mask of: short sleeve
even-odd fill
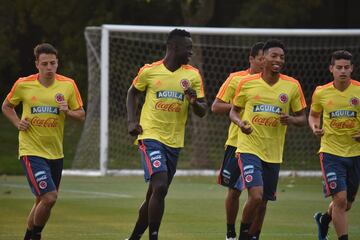
[[[83,104],[81,96],[79,91],[75,82],[73,82],[72,85],[72,87],[69,99],[68,100],[68,104],[70,109],[73,110],[80,109],[78,108],[83,107]]]
[[[293,91],[293,95],[291,99],[291,109],[293,112],[297,112],[302,110],[302,109],[306,108],[306,101],[301,87],[298,81],[296,81],[295,90]]]
[[[7,96],[6,98],[12,105],[16,106],[22,101],[21,86],[18,79],[18,81],[16,81],[11,90]]]
[[[132,83],[135,88],[140,91],[145,91],[147,87],[148,84],[147,79],[147,71],[145,69],[146,65],[140,69],[137,75],[134,79]]]
[[[192,88],[196,91],[197,97],[198,98],[204,98],[205,94],[204,93],[204,86],[202,77],[199,72],[195,76],[194,81],[192,83]]]
[[[322,112],[323,110],[323,108],[320,101],[319,92],[319,88],[317,87],[314,92],[312,96],[311,110],[315,112]]]
[[[230,103],[234,97],[236,88],[236,81],[234,81],[234,78],[231,74],[225,81],[220,88],[216,96],[216,98],[217,98],[225,102]]]
[[[233,99],[233,105],[237,106],[238,107],[244,108],[246,103],[246,94],[244,86],[244,82],[240,81],[238,85],[237,86],[235,93],[235,97]]]

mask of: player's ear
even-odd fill
[[[333,72],[333,65],[331,63],[329,66],[329,70],[332,74]]]

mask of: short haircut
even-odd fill
[[[254,44],[251,48],[250,52],[250,56],[255,57],[257,56],[260,50],[263,50],[264,44],[263,42],[258,42]]]
[[[41,53],[42,54],[54,54],[57,58],[58,53],[57,49],[55,47],[48,43],[41,43],[43,44],[38,44],[34,49],[34,55],[36,60],[38,60]]]
[[[191,38],[191,34],[187,31],[183,29],[175,29],[171,31],[168,36],[167,40],[167,44],[171,43],[170,42],[178,37],[186,37]]]
[[[334,52],[333,51],[331,58],[331,65],[334,65],[335,64],[335,60],[342,60],[340,59],[349,60],[352,64],[352,57],[353,57],[351,53],[349,51],[343,50],[338,50]]]
[[[266,52],[268,49],[277,47],[282,49],[285,53],[286,51],[285,46],[282,41],[281,41],[277,39],[271,39],[267,41],[266,41],[263,48],[263,52]]]

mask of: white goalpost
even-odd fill
[[[145,64],[160,60],[165,54],[164,44],[168,33],[175,28],[185,29],[192,34],[194,53],[191,64],[199,68],[204,78],[207,102],[211,104],[219,88],[229,73],[247,68],[249,49],[253,43],[273,38],[281,39],[287,46],[286,73],[300,80],[309,105],[311,94],[316,85],[323,84],[331,79],[327,69],[331,53],[338,49],[346,49],[353,53],[355,66],[359,64],[360,48],[360,29],[270,29],[224,28],[156,26],[104,25],[100,27],[87,27],[85,32],[88,60],[88,85],[87,117],[82,135],[79,143],[73,165],[76,170],[67,171],[68,174],[88,174],[92,175],[121,174],[141,174],[139,156],[133,143],[134,139],[127,134],[126,110],[125,103],[126,93],[139,68]],[[199,121],[194,115],[188,120],[185,146],[180,157],[179,168],[191,174],[213,175],[220,166],[223,156],[223,145],[226,138],[229,121],[225,116],[219,116],[209,112],[205,120]],[[318,147],[318,140],[312,136],[308,129],[289,128],[285,147],[283,175],[319,175],[316,152]],[[359,71],[355,68],[354,79],[358,76]],[[180,175],[185,173],[179,170]],[[93,169],[79,171],[81,169]]]

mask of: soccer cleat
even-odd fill
[[[229,237],[231,238],[226,237],[226,240],[237,240],[236,237]]]
[[[327,236],[329,227],[330,226],[322,224],[320,220],[322,215],[322,213],[321,212],[317,212],[316,214],[315,212],[314,218],[316,222],[318,230],[318,240],[328,240]]]

